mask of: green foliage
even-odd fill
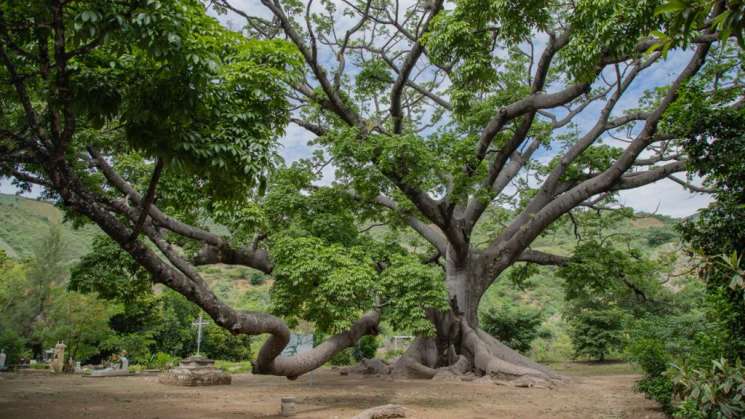
[[[67,355],[76,360],[85,360],[94,355],[98,354],[100,343],[107,340],[113,333],[109,326],[109,320],[116,308],[93,296],[58,289],[53,298],[53,302],[47,314],[47,318],[42,325],[43,329],[42,334],[45,347],[51,347],[58,342],[64,342],[67,346]]]
[[[355,361],[360,361],[363,359],[370,359],[374,358],[377,351],[380,345],[379,338],[376,336],[366,335],[361,338],[356,344],[352,350],[352,355]]]
[[[334,334],[346,329],[367,310],[371,309],[376,302],[384,304],[384,317],[399,330],[409,330],[413,333],[432,333],[432,326],[425,316],[426,308],[444,308],[447,303],[441,270],[423,264],[415,257],[391,254],[385,262],[388,266],[380,273],[376,272],[370,250],[359,246],[344,247],[338,244],[325,244],[321,239],[313,237],[283,237],[275,240],[273,247],[274,275],[275,283],[272,291],[272,302],[275,312],[289,319],[293,324],[300,319],[312,321],[322,333]]]
[[[665,412],[669,414],[674,411],[673,402],[673,383],[667,375],[653,376],[647,375],[637,382],[636,387],[637,391],[645,393],[648,398],[657,401]]]
[[[712,359],[719,359],[725,352],[728,336],[726,324],[728,319],[721,317],[721,299],[702,293],[701,285],[695,281],[684,285],[672,303],[674,311],[665,315],[651,314],[631,322],[627,328],[628,340],[626,351],[630,360],[635,362],[643,368],[645,376],[636,387],[650,398],[659,401],[667,413],[673,413],[678,409],[673,392],[672,367],[676,364],[682,364],[695,369],[708,368]]]
[[[26,348],[26,340],[17,331],[7,327],[7,326],[0,324],[1,329],[0,332],[0,350],[4,351],[7,357],[6,360],[6,366],[17,364],[22,357],[28,359],[31,353]]]
[[[158,352],[152,356],[147,364],[148,368],[154,369],[165,370],[172,368],[178,365],[180,361],[180,357],[174,356],[168,353],[162,352]]]
[[[334,334],[346,329],[366,310],[370,308],[376,287],[376,273],[365,251],[359,247],[346,248],[338,244],[326,245],[318,237],[294,238],[286,237],[276,241],[273,247],[275,285],[272,291],[272,301],[275,312],[295,323],[299,319],[313,320],[321,332]]]
[[[570,321],[570,334],[576,357],[583,357],[603,361],[612,352],[620,349],[623,342],[623,322],[624,314],[622,310],[612,308],[605,310],[586,310],[575,315]]]
[[[432,324],[426,317],[425,311],[429,308],[443,310],[447,309],[447,292],[445,288],[441,269],[423,264],[415,257],[394,255],[390,261],[390,266],[384,270],[381,277],[382,299],[386,304],[384,311],[387,321],[397,330],[406,330],[413,334],[421,335],[428,335],[434,332]]]
[[[715,190],[716,201],[701,211],[698,216],[688,220],[680,226],[680,231],[693,250],[694,254],[706,260],[723,262],[722,255],[741,255],[745,253],[745,185],[742,174],[745,169],[741,156],[745,151],[745,112],[741,109],[708,109],[706,103],[716,102],[717,98],[708,97],[698,88],[694,86],[687,90],[685,99],[671,116],[676,126],[680,126],[682,135],[686,136],[685,149],[691,156],[690,170],[692,174],[706,176],[708,185]],[[727,318],[730,338],[726,343],[729,360],[745,356],[745,289],[735,286],[745,265],[742,259],[727,256],[728,263],[705,263],[700,272],[711,295],[720,297],[721,318]],[[677,121],[682,120],[688,121],[685,125]]]
[[[668,20],[667,25],[667,33],[658,33],[662,42],[656,47],[665,50],[677,45],[686,45],[692,41],[695,35],[705,28],[710,28],[719,34],[719,40],[726,42],[730,36],[735,36],[740,47],[745,49],[745,3],[739,0],[722,2],[714,0],[667,0],[656,10],[656,14],[665,16]],[[712,19],[711,13],[718,8],[721,3],[724,7],[718,15]]]
[[[152,285],[149,275],[116,243],[107,236],[100,235],[93,240],[91,253],[84,256],[72,270],[68,289],[88,293],[96,292],[101,298],[125,302],[133,302],[150,293]]]
[[[655,247],[662,245],[671,241],[676,238],[676,233],[665,228],[651,228],[646,232],[647,240],[647,245]]]
[[[713,360],[707,369],[695,369],[686,367],[676,368],[672,378],[674,385],[674,395],[683,401],[675,413],[675,417],[696,418],[737,418],[745,415],[745,368],[739,360],[733,364],[723,358],[718,360]]]
[[[368,61],[362,66],[356,78],[355,87],[357,93],[364,96],[380,94],[388,85],[393,83],[394,79],[390,73],[390,68],[382,59]]]
[[[550,12],[553,1],[539,0],[501,1],[469,0],[460,0],[455,3],[455,9],[442,11],[431,24],[431,33],[426,36],[425,42],[434,61],[446,65],[455,64],[454,85],[457,90],[472,92],[486,91],[498,81],[499,77],[491,51],[494,41],[488,27],[496,27],[498,39],[512,46],[526,39],[534,29],[547,27],[550,20]]]
[[[568,17],[569,23],[573,30],[573,36],[568,45],[560,52],[560,56],[564,61],[575,78],[585,81],[592,80],[597,70],[598,59],[602,56],[621,56],[629,54],[634,55],[634,49],[638,40],[658,28],[663,20],[654,13],[661,0],[581,0],[576,2],[576,6],[572,14]]]
[[[544,320],[544,316],[541,310],[531,306],[506,304],[498,307],[493,307],[481,312],[480,324],[483,330],[500,340],[511,348],[524,353],[528,352],[531,347],[531,343],[539,336],[539,328]]]
[[[65,248],[66,244],[59,226],[52,225],[47,234],[34,248],[34,257],[23,264],[5,260],[0,268],[0,305],[3,309],[0,319],[0,327],[3,331],[2,338],[9,346],[9,356],[15,360],[27,353],[23,345],[38,349],[51,346],[60,341],[64,341],[68,347],[67,354],[78,360],[84,360],[99,353],[99,346],[112,335],[108,320],[117,312],[118,307],[102,303],[95,296],[66,291],[64,287],[67,279],[67,269],[65,265]]]
[[[47,77],[34,77],[25,84],[31,100],[43,107],[59,106],[58,101],[64,101],[76,126],[70,152],[77,153],[91,145],[108,155],[117,156],[139,151],[146,159],[162,158],[169,169],[180,172],[183,178],[191,178],[191,190],[198,185],[202,193],[223,197],[243,197],[254,188],[262,189],[268,174],[277,161],[275,139],[283,133],[289,118],[287,90],[301,75],[302,59],[296,48],[286,41],[248,39],[240,33],[226,29],[215,19],[207,15],[205,5],[197,0],[151,0],[135,3],[115,3],[99,0],[86,0],[63,4],[61,8],[65,47],[71,56],[59,68],[66,66],[64,75],[56,75],[57,67],[44,68],[39,60],[17,62],[17,69],[24,74],[52,73]],[[46,39],[52,19],[49,5],[42,2],[23,2],[3,6],[4,22],[8,25],[7,42],[30,48],[40,39]],[[11,83],[4,83],[3,90],[4,103],[3,126],[14,131],[22,119],[22,105],[9,90]],[[60,84],[70,84],[63,98],[51,97],[46,81],[55,77],[65,78]],[[77,173],[91,188],[100,185],[100,179],[81,170]],[[7,79],[7,70],[2,68],[3,77]]]
[[[329,360],[329,364],[333,366],[345,366],[352,365],[354,361],[354,357],[353,357],[351,347],[341,351],[336,354]]]
[[[597,144],[589,147],[568,166],[562,178],[565,181],[576,182],[585,179],[589,176],[594,176],[606,170],[621,156],[623,149],[618,147],[613,147],[603,144]],[[543,169],[548,173],[556,167],[560,162],[562,156],[558,155]]]
[[[204,335],[201,347],[201,351],[210,358],[231,361],[243,361],[252,359],[251,344],[251,337],[247,335],[239,335],[235,336],[226,330],[211,322],[204,330]]]
[[[250,277],[249,281],[251,285],[256,286],[262,285],[266,281],[266,277],[264,274],[260,273],[253,273]]]
[[[248,373],[252,371],[252,366],[250,362],[237,362],[221,360],[215,360],[215,368],[220,369],[229,373]]]

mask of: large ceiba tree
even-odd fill
[[[200,306],[218,324],[236,334],[270,334],[256,360],[253,372],[295,377],[315,369],[365,335],[377,333],[381,320],[421,335],[394,366],[394,372],[432,378],[440,368],[508,378],[556,379],[556,374],[512,350],[478,328],[478,306],[483,293],[515,263],[564,264],[567,258],[531,249],[531,243],[562,220],[611,203],[618,192],[668,178],[686,169],[686,157],[665,116],[704,70],[720,35],[714,18],[727,11],[725,2],[712,2],[696,33],[662,45],[685,64],[671,69],[651,32],[664,31],[671,16],[656,12],[660,1],[441,1],[418,1],[406,6],[396,1],[311,2],[264,0],[246,9],[230,1],[210,2],[212,8],[246,20],[241,34],[223,29],[197,1],[38,0],[0,5],[0,102],[0,171],[23,187],[39,185],[77,220],[91,220],[135,262],[126,269],[147,271],[153,281],[170,287]],[[273,313],[236,311],[216,297],[200,274],[198,266],[219,263],[245,265],[274,276]],[[275,141],[290,122],[314,134],[315,157],[288,166],[277,163]],[[311,351],[291,357],[280,356],[289,340],[291,324],[299,319],[309,320],[330,337]],[[717,91],[739,98],[738,66],[712,68]],[[674,74],[669,85],[660,87],[645,75],[664,69]],[[378,238],[370,233],[380,223],[405,233]],[[332,163],[336,179],[329,185],[318,184],[321,170]],[[121,284],[128,284],[139,275],[122,275]],[[709,82],[698,82],[701,92],[713,88]]]

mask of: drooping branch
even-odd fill
[[[685,181],[677,177],[672,175],[668,175],[667,178],[679,184],[689,191],[700,193],[714,193],[717,192],[713,189],[700,186]]]
[[[47,168],[57,172],[52,178],[56,180],[54,188],[60,192],[65,204],[91,219],[141,266],[151,273],[154,280],[175,290],[202,308],[217,324],[233,333],[254,335],[269,333],[270,337],[261,348],[254,366],[254,373],[285,376],[292,379],[318,368],[340,351],[354,344],[362,335],[377,334],[380,315],[376,309],[367,313],[347,330],[332,337],[310,351],[293,357],[279,356],[289,342],[290,330],[281,319],[264,312],[240,312],[226,305],[212,292],[196,270],[172,248],[170,244],[162,238],[153,224],[154,219],[144,221],[143,231],[166,257],[170,263],[164,261],[139,239],[131,240],[128,228],[107,211],[104,206],[115,208],[132,220],[137,220],[137,211],[115,201],[109,201],[84,190],[81,182],[70,178],[71,174],[58,165]]]
[[[130,239],[133,240],[138,236],[150,211],[150,208],[155,199],[155,191],[163,169],[164,163],[162,159],[158,158],[150,180],[147,192],[142,204],[139,217],[134,226]]]
[[[248,266],[269,274],[273,268],[267,251],[263,248],[243,247],[239,249],[234,249],[230,247],[228,242],[218,235],[194,226],[186,224],[165,214],[155,205],[149,205],[149,215],[158,225],[177,234],[203,243],[203,248],[195,259],[199,265],[222,263]],[[108,182],[126,196],[136,205],[142,206],[143,200],[139,193],[108,164],[103,156],[92,148],[88,148],[96,166],[101,170]]]

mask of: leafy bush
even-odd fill
[[[617,309],[609,309],[605,310],[584,310],[576,315],[570,322],[570,328],[569,332],[575,351],[575,357],[581,357],[585,356],[591,359],[603,361],[614,350],[620,348],[622,343],[623,321],[623,312]]]
[[[481,318],[481,323],[483,330],[495,337],[513,349],[524,353],[530,350],[532,341],[537,338],[539,334],[539,329],[544,317],[540,309],[528,306],[512,305],[505,304],[496,307],[492,307],[482,313]]]
[[[734,365],[722,357],[721,359],[712,361],[710,368],[706,369],[681,368],[675,367],[672,379],[674,395],[683,401],[674,414],[678,417],[695,418],[742,418],[745,414],[745,368],[739,359]]]
[[[657,401],[665,412],[669,414],[673,411],[672,403],[673,391],[673,384],[669,377],[665,375],[658,376],[646,376],[639,381],[636,385],[637,391],[644,393],[647,398]]]
[[[154,355],[148,364],[148,368],[151,368],[163,370],[171,368],[175,366],[180,362],[180,358],[163,352],[158,352],[155,356]]]
[[[627,349],[630,355],[630,360],[638,363],[648,376],[655,377],[661,376],[667,369],[670,358],[664,347],[663,343],[659,340],[648,338],[644,338],[632,342]]]
[[[350,347],[333,356],[329,361],[330,364],[334,366],[345,366],[353,364],[354,359],[352,355],[352,351]]]
[[[666,351],[664,343],[660,340],[653,338],[648,337],[635,340],[626,348],[630,359],[638,364],[644,370],[645,375],[636,385],[636,390],[645,394],[647,398],[657,401],[666,413],[670,414],[673,410],[672,404],[673,390],[673,384],[669,376],[665,374],[670,360],[670,353]]]
[[[266,277],[264,274],[260,273],[255,273],[251,275],[250,280],[250,284],[253,286],[258,286],[264,284]]]
[[[379,346],[379,339],[375,336],[366,335],[360,339],[352,350],[352,355],[355,361],[360,361],[363,359],[369,359],[374,358],[376,353]]]
[[[252,355],[251,344],[251,337],[247,335],[233,335],[229,332],[211,321],[204,331],[205,335],[201,348],[205,355],[211,358],[232,361],[243,361],[251,359]]]
[[[136,364],[132,365],[129,365],[128,367],[128,371],[132,373],[139,373],[145,370],[146,368],[146,366],[141,364]]]
[[[7,356],[6,365],[12,365],[17,364],[20,358],[30,358],[30,352],[25,347],[25,339],[14,330],[8,328],[4,330],[0,331],[0,349],[4,350]]]

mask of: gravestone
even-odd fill
[[[192,356],[181,361],[179,366],[161,374],[159,378],[161,384],[185,386],[229,385],[232,381],[231,376],[225,372],[214,367],[214,361],[205,357],[197,356]]]
[[[55,373],[59,373],[63,372],[64,366],[64,353],[66,346],[63,342],[59,342],[55,345],[53,357],[51,361],[50,366]]]
[[[126,357],[126,352],[123,352],[119,359],[119,364],[115,364],[110,367],[104,369],[96,370],[91,371],[90,376],[93,377],[107,377],[126,376],[130,375],[128,368],[129,361]]]

